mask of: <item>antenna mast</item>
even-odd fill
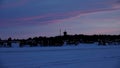
[[[59,33],[61,37],[61,28],[59,23]]]
[[[60,29],[60,37],[61,35],[61,27]]]

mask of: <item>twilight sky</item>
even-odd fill
[[[85,34],[89,35],[94,34],[120,34],[120,0],[0,0],[0,38],[4,39],[9,37],[18,38],[25,38],[37,36],[55,36],[60,35],[60,29],[63,31],[67,30],[68,34]]]

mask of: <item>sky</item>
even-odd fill
[[[9,37],[16,38],[25,38],[38,36],[56,36],[60,35],[60,29],[61,31],[62,32],[67,31],[68,33],[73,35],[76,34],[84,34],[88,35],[99,34],[105,34],[116,35],[120,34],[120,0],[0,0],[0,38],[5,39]]]

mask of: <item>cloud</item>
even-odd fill
[[[118,0],[112,3],[112,8],[119,8],[120,10],[120,0]]]
[[[120,0],[119,0],[116,2],[120,4]]]
[[[98,14],[102,12],[103,13],[107,12],[116,11],[120,9],[118,8],[112,8],[114,7],[107,9],[98,9],[94,10],[96,9],[92,10],[88,10],[84,11],[79,10],[75,11],[71,11],[63,13],[55,13],[40,15],[36,16],[24,17],[20,18],[8,19],[0,19],[0,20],[2,24],[0,26],[3,27],[13,25],[17,26],[24,25],[29,25],[27,24],[32,25],[38,25],[36,24],[42,25],[54,23],[57,23],[65,21],[74,19],[78,17],[79,18],[81,16],[86,16],[90,14],[94,14],[97,13]]]

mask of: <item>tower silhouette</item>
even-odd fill
[[[67,31],[65,31],[63,32],[64,36],[67,36]]]

